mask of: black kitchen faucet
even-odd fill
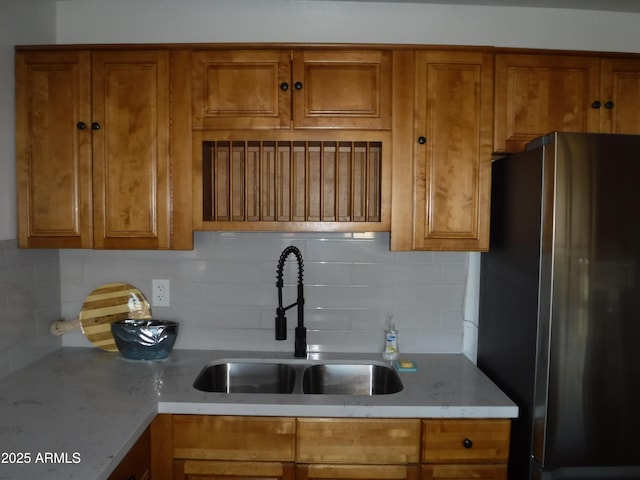
[[[304,308],[303,261],[302,254],[298,248],[294,246],[288,246],[282,253],[279,259],[277,270],[277,279],[276,284],[278,291],[278,303],[277,314],[275,320],[275,336],[276,340],[286,340],[287,336],[287,325],[285,312],[294,306],[298,306],[297,318],[298,322],[295,332],[294,357],[306,357],[307,353],[306,333],[306,329],[304,325]],[[297,301],[287,307],[283,307],[282,301],[283,277],[283,271],[285,262],[291,253],[297,258],[298,266]]]

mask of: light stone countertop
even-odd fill
[[[395,394],[370,396],[282,394],[233,394],[200,392],[192,387],[193,381],[205,364],[223,359],[254,358],[276,358],[296,362],[289,353],[175,350],[166,361],[140,362],[123,359],[120,355],[91,348],[65,347],[0,380],[0,480],[61,480],[66,479],[105,480],[158,413],[199,414],[361,417],[474,418],[516,418],[518,407],[462,354],[405,354],[417,363],[417,372],[399,372],[405,389]],[[322,361],[347,360],[351,361],[382,360],[377,354],[333,354],[322,354]]]

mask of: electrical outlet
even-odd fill
[[[166,279],[152,279],[152,306],[162,307],[166,307],[170,306],[170,280]]]

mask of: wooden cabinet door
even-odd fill
[[[510,420],[488,419],[474,419],[470,420],[456,419],[441,420],[436,419],[423,420],[422,437],[422,463],[446,463],[452,464],[463,463],[507,463],[509,454],[510,429],[511,425]]]
[[[384,480],[418,480],[419,476],[419,467],[416,465],[343,465],[321,464],[315,464],[311,465],[296,465],[296,480],[347,480],[351,479]]]
[[[138,51],[98,51],[93,53],[93,171],[94,193],[94,244],[96,248],[119,248],[164,249],[170,247],[169,134],[170,125],[169,68],[169,53],[165,51],[142,50]]]
[[[150,431],[148,428],[138,440],[125,457],[108,478],[108,480],[120,480],[125,479],[146,480],[150,480]]]
[[[86,51],[62,51],[58,52],[20,52],[16,54],[16,120],[18,235],[20,246],[34,248],[87,248],[92,246],[91,148],[90,71],[90,53]]]
[[[292,78],[293,94],[293,128],[387,129],[391,127],[391,52],[377,51],[330,51],[296,50],[293,54],[293,74]]]
[[[193,129],[223,129],[290,128],[291,120],[291,52],[287,50],[224,50],[195,51],[192,56],[193,122]]]
[[[478,480],[507,480],[507,465],[448,465],[423,465],[421,479],[424,480],[467,480],[471,479]]]
[[[410,464],[419,462],[420,423],[418,419],[399,419],[298,418],[297,461],[301,463],[345,464]]]
[[[640,134],[640,59],[627,59],[603,58],[601,65],[601,82],[602,88],[600,113],[601,117],[600,130],[605,133]]]
[[[494,152],[516,152],[524,150],[526,143],[537,137],[555,131],[597,132],[599,128],[599,109],[593,107],[593,103],[599,99],[600,61],[598,57],[525,54],[496,54],[495,85],[495,127]]]
[[[487,250],[489,238],[489,218],[493,89],[493,58],[491,54],[480,52],[463,52],[420,51],[416,53],[415,78],[415,135],[414,174],[415,178],[414,221],[413,249],[448,250]]]
[[[225,480],[229,479],[244,480],[294,480],[295,476],[295,468],[293,463],[267,462],[232,461],[204,461],[190,460],[184,461],[174,461],[174,473],[173,480]]]

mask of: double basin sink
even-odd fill
[[[374,361],[364,362],[319,362],[300,360],[274,360],[234,359],[215,362],[205,365],[193,384],[194,388],[207,392],[293,394],[374,395],[397,393],[404,388],[396,370],[387,363]]]

